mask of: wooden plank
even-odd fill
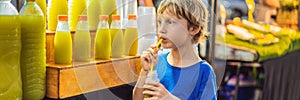
[[[59,71],[58,69],[50,68],[46,68],[46,81],[47,79],[46,84],[46,96],[50,98],[57,98],[59,94],[58,91],[59,86],[58,79],[59,79],[58,76],[59,78],[58,74],[59,76]]]
[[[46,32],[46,60],[47,58],[46,62],[48,63],[49,62],[53,62],[54,60],[54,37],[55,33]]]

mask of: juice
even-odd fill
[[[57,31],[59,32],[56,32],[54,39],[55,61],[55,63],[60,64],[70,64],[72,61],[72,38],[70,32],[63,32]]]
[[[21,42],[20,25],[19,16],[17,15],[12,15],[8,16],[4,15],[0,15],[0,55],[0,98],[3,100],[9,100],[22,99],[22,83],[20,69],[20,62]]]
[[[58,15],[67,15],[68,13],[68,5],[67,0],[49,0],[48,3],[47,17],[48,19],[48,30],[53,31],[55,31],[57,26],[58,20]]]
[[[46,8],[47,10],[46,5],[46,0],[36,0],[36,4],[40,7],[44,15],[45,16],[46,16]],[[45,18],[46,18],[47,17],[45,17]]]
[[[45,37],[46,33],[44,17],[42,16],[35,16],[21,15],[21,27],[22,41],[21,62],[21,66],[23,93],[23,99],[29,100],[33,100],[42,99],[44,98],[46,89],[45,90],[46,82],[45,84],[46,72],[46,62]]]
[[[123,33],[121,29],[110,29],[109,31],[111,35],[112,45],[111,57],[115,58],[119,58],[123,57],[124,51],[124,42]]]
[[[89,24],[90,30],[96,30],[98,25],[100,12],[101,12],[100,0],[89,0],[88,4],[89,4],[87,8],[88,10],[87,9],[88,21]]]
[[[20,12],[21,24],[21,34],[22,46],[20,63],[21,65],[22,83],[23,95],[23,99],[28,100],[36,100],[43,99],[45,95],[46,87],[45,81],[46,73],[46,67],[45,36],[46,32],[44,15],[42,11],[38,5],[33,1],[28,1],[22,8]]]
[[[89,30],[77,30],[74,37],[74,60],[79,61],[89,61],[90,59],[91,39]]]
[[[111,19],[112,15],[116,15],[117,13],[117,5],[116,7],[117,3],[116,5],[116,0],[103,0],[101,3],[101,15],[109,15],[108,23],[111,24],[112,18]]]
[[[125,50],[124,54],[125,52],[125,55],[134,56],[137,54],[138,48],[138,32],[137,28],[126,28],[124,35]]]
[[[69,9],[68,7],[69,11],[68,13],[69,15],[69,23],[70,29],[71,31],[75,31],[76,29],[76,28],[78,21],[78,16],[82,14],[83,14],[83,13],[86,8],[86,0],[69,0]]]
[[[111,51],[112,47],[111,49],[111,35],[109,31],[109,29],[98,29],[96,34],[95,45],[95,58],[98,59],[109,60],[112,52]]]

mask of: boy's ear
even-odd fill
[[[200,26],[198,27],[193,26],[195,27],[190,27],[189,30],[190,34],[193,36],[197,34],[200,30],[201,29]]]

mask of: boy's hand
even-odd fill
[[[158,53],[157,55],[158,50],[155,46],[151,46],[150,48],[143,52],[143,54],[141,56],[141,61],[143,65],[143,70],[145,71],[149,71],[150,69],[151,64],[152,62],[154,63],[153,67],[154,66],[157,64],[158,58]]]
[[[144,89],[143,94],[146,95],[151,95],[151,97],[149,98],[144,98],[144,100],[174,100],[179,99],[170,93],[168,91],[160,82],[150,81],[146,81],[145,86],[144,84]]]

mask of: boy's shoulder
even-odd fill
[[[200,69],[206,71],[213,71],[213,69],[211,65],[205,60],[201,60],[199,63]]]

